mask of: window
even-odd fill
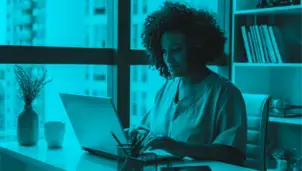
[[[39,113],[45,113],[40,118],[41,124],[46,120],[62,120],[68,122],[67,116],[59,103],[58,92],[63,92],[95,96],[113,96],[123,126],[129,126],[129,117],[131,117],[131,123],[137,123],[138,119],[152,108],[156,93],[165,81],[157,71],[149,68],[145,53],[141,44],[140,35],[142,31],[145,17],[153,11],[159,8],[165,0],[87,0],[77,1],[70,4],[71,0],[67,1],[52,0],[48,1],[43,0],[29,1],[9,1],[0,1],[0,63],[36,63],[45,65],[29,65],[33,68],[37,67],[48,68],[50,77],[55,78],[53,82],[46,87],[34,106]],[[0,126],[1,132],[0,139],[10,140],[15,138],[16,131],[12,129],[16,124],[16,114],[21,113],[15,106],[22,106],[22,102],[16,95],[16,86],[13,80],[12,65],[0,64],[0,108]],[[65,130],[73,135],[71,127]],[[190,0],[179,0],[185,2]]]
[[[73,1],[48,1],[45,4],[45,0],[38,0],[34,1],[17,1],[14,3],[8,5],[4,3],[0,2],[0,45],[12,45],[35,46],[75,47],[84,47],[103,48],[108,47],[106,30],[107,30],[106,0],[86,0],[71,2]],[[95,27],[97,29],[89,29]]]
[[[132,98],[131,102],[132,101],[131,105],[131,109],[130,109],[133,116],[137,116],[137,92],[134,91],[130,93],[132,93],[131,100]]]
[[[100,96],[107,96],[107,70],[111,67],[104,65],[20,65],[27,69],[27,71],[35,76],[40,75],[43,71],[43,69],[47,69],[48,73],[47,77],[52,80],[41,92],[40,96],[35,100],[33,106],[35,110],[39,115],[40,127],[43,129],[44,122],[48,120],[58,120],[68,122],[67,116],[59,98],[58,93],[70,93],[79,95]],[[9,136],[16,137],[17,116],[23,108],[23,102],[20,98],[18,92],[18,86],[15,80],[13,67],[15,66],[10,64],[11,65],[0,64],[0,71],[3,75],[0,80],[0,138],[10,134]],[[43,138],[43,131],[39,134]]]
[[[193,0],[189,0],[189,4],[194,7],[198,9],[206,9],[216,13],[218,12],[218,0],[210,1],[203,1]]]
[[[148,97],[147,92],[142,92],[142,101],[146,101],[147,99],[147,95]]]
[[[148,10],[148,0],[142,0],[142,12],[143,16],[145,14],[147,14]]]
[[[149,13],[154,11],[160,7],[164,1],[165,0],[158,0],[154,1],[148,0],[131,0],[133,5],[133,11],[131,17],[131,30],[132,28],[131,35],[131,48],[134,49],[143,49],[143,46],[142,48],[140,37],[142,29],[137,29],[139,28],[143,28],[143,26],[144,20]]]
[[[88,16],[92,14],[90,14],[91,12],[90,8],[90,4],[89,0],[86,0],[84,5],[85,9],[85,15]]]
[[[139,25],[135,24],[131,27],[133,27],[132,30],[133,31],[132,34],[133,34],[132,39],[132,44],[133,48],[136,48],[139,40],[138,37],[140,37],[139,34],[138,30],[138,26]]]
[[[90,38],[94,40],[90,42],[93,47],[99,47],[104,48],[106,47],[106,43],[107,37],[106,38],[107,32],[107,28],[105,24],[95,24],[93,28],[93,32],[90,34],[88,33]]]
[[[137,15],[138,11],[138,0],[133,0],[132,3],[132,13],[133,15]]]
[[[106,12],[106,0],[93,0],[94,2],[94,11],[95,15],[104,15]]]
[[[145,66],[141,65],[137,65],[135,66],[131,66],[131,81],[130,85],[131,98],[130,102],[131,106],[130,111],[130,125],[135,125],[145,113],[149,111],[152,107],[154,103],[156,93],[161,87],[164,84],[165,80],[164,78],[160,76],[158,71],[153,69],[146,65]],[[141,79],[136,82],[133,81],[133,78],[134,72],[137,73],[138,77],[143,77],[143,75],[146,75],[147,80],[142,81],[144,80]]]
[[[138,80],[138,72],[139,66],[135,67],[133,67],[131,71],[132,71],[131,74],[131,82],[136,83]]]

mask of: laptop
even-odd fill
[[[116,141],[112,136],[111,131],[118,137],[119,141],[123,144],[127,144],[127,138],[125,134],[114,105],[112,99],[108,97],[96,97],[80,95],[68,94],[60,93],[60,97],[66,112],[68,116],[77,138],[82,149],[90,153],[116,160],[118,155],[117,146],[118,145]],[[158,152],[157,156],[156,161],[168,159],[180,159],[182,158],[171,155],[170,156],[165,153]]]

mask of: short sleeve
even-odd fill
[[[150,111],[143,115],[143,116],[137,125],[136,128],[138,127],[142,127],[146,129],[150,129],[150,116],[152,112],[153,109],[150,110]],[[156,103],[156,102],[160,97],[162,93],[162,91],[167,82],[157,91],[157,93],[156,94],[154,103]]]
[[[244,100],[241,92],[232,84],[230,84],[224,88],[221,92],[216,109],[217,120],[216,121],[218,134],[212,144],[220,144],[233,147],[239,150],[244,154],[246,154],[247,132],[247,119],[246,108]]]

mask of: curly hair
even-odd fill
[[[184,34],[188,43],[188,52],[187,57],[189,68],[197,68],[207,64],[208,62],[212,62],[224,56],[224,47],[226,39],[223,32],[217,24],[214,14],[205,10],[198,10],[194,8],[190,8],[185,5],[178,2],[177,3],[169,2],[165,2],[162,8],[154,12],[147,17],[144,24],[144,29],[141,35],[143,45],[146,49],[147,54],[150,58],[154,67],[159,71],[161,76],[168,78],[171,76],[164,62],[162,54],[161,43],[161,38],[164,33],[170,31],[177,31]]]

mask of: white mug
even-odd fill
[[[50,122],[46,122],[44,125],[44,130],[45,138],[49,148],[61,148],[64,140],[65,130],[65,123],[56,121],[52,121]]]

